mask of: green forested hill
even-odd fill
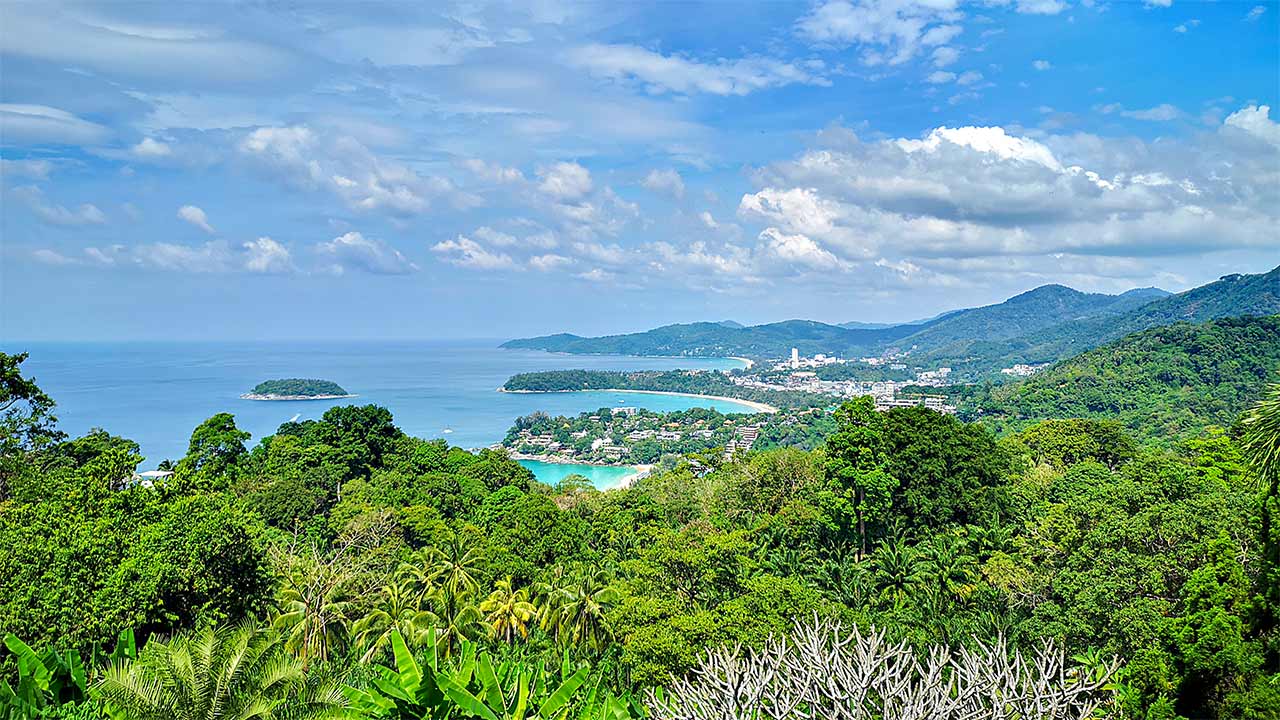
[[[592,338],[563,334],[509,341],[502,347],[543,349],[556,352],[658,355],[784,357],[795,347],[803,354],[833,353],[847,356],[878,353],[889,347],[916,347],[922,350],[933,350],[975,338],[998,339],[1014,337],[1074,319],[1117,314],[1150,300],[1164,291],[1145,289],[1119,295],[1089,294],[1058,285],[1047,285],[1024,293],[999,304],[950,312],[922,323],[887,326],[853,323],[834,325],[804,320],[792,320],[749,327],[707,322],[663,326],[646,332]]]
[[[1073,357],[1024,381],[992,389],[989,396],[969,402],[970,408],[984,415],[1013,421],[1076,417],[1117,419],[1141,437],[1177,437],[1211,424],[1228,425],[1263,392],[1266,383],[1280,378],[1280,316],[1219,319],[1203,324],[1178,323],[1147,330]]]
[[[950,362],[964,373],[973,376],[985,374],[1018,362],[1036,363],[1057,361],[1136,332],[1181,321],[1197,323],[1224,317],[1262,316],[1280,313],[1280,266],[1266,273],[1251,275],[1234,274],[1197,288],[1142,304],[1121,313],[1078,319],[1005,340],[976,340],[969,345],[966,353],[957,353],[954,348],[946,348],[920,357],[924,361]]]

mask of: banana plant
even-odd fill
[[[73,650],[63,651],[49,649],[39,654],[13,634],[7,633],[3,644],[15,656],[18,667],[18,682],[16,690],[6,682],[0,682],[0,718],[28,718],[38,716],[43,708],[85,700],[89,684],[85,667],[78,652]]]
[[[375,666],[376,676],[369,687],[362,689],[347,687],[344,691],[356,711],[372,718],[450,720],[457,718],[479,718],[483,720],[628,720],[646,715],[637,699],[615,697],[600,685],[600,678],[589,687],[590,668],[571,664],[567,653],[558,669],[549,670],[541,663],[503,662],[495,666],[489,653],[477,653],[475,643],[462,641],[459,651],[445,661],[437,651],[435,632],[430,631],[425,644],[426,665],[419,664],[398,632],[393,632],[391,641],[397,669]]]

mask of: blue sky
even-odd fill
[[[1151,284],[1178,291],[1232,272],[1260,272],[1280,263],[1280,10],[1275,2],[1077,2],[1073,0],[838,0],[813,3],[472,3],[465,4],[7,3],[0,5],[0,334],[6,339],[130,339],[503,337],[561,331],[600,334],[703,319],[898,321],[998,300],[1048,282],[1108,293]]]

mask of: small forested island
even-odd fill
[[[315,400],[351,398],[355,396],[336,383],[328,380],[292,378],[263,381],[256,386],[249,392],[241,395],[241,399],[256,400]]]

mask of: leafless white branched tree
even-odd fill
[[[1031,656],[1009,647],[1004,637],[968,648],[931,647],[922,652],[887,640],[884,631],[844,630],[840,622],[815,618],[797,623],[790,637],[771,637],[759,651],[738,646],[710,651],[691,674],[674,682],[665,692],[649,693],[648,700],[654,720],[1086,720],[1110,699],[1109,685],[1120,663],[1115,658],[1103,667],[1089,668],[1069,664],[1064,650],[1047,640]]]

